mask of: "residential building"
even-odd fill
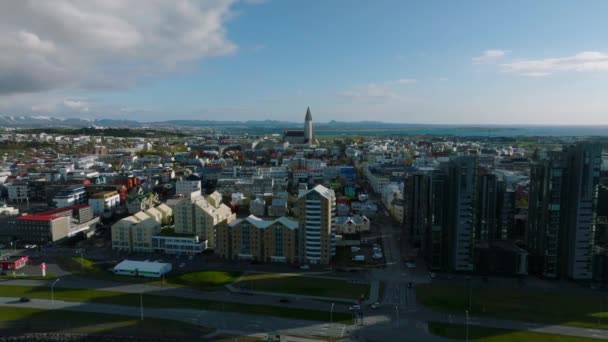
[[[200,193],[202,188],[201,185],[201,180],[198,174],[192,174],[182,179],[177,181],[175,185],[175,193],[180,194],[187,195],[196,192]]]
[[[120,204],[120,197],[117,191],[105,191],[103,192],[97,193],[90,196],[88,200],[89,204],[92,208],[95,215],[99,216],[103,214],[112,214],[115,210]]]
[[[477,184],[476,213],[475,226],[475,241],[488,241],[498,239],[500,235],[497,228],[498,185],[498,180],[496,175],[488,173],[478,175]]]
[[[405,179],[404,190],[403,224],[404,232],[414,246],[424,248],[423,243],[426,239],[426,236],[431,218],[430,204],[431,184],[431,176],[422,172],[407,174]]]
[[[335,254],[335,235],[336,229],[335,225],[336,197],[334,191],[327,188],[321,185],[317,185],[312,189],[306,191],[300,194],[298,200],[298,207],[300,227],[299,255],[301,263],[322,264],[329,264],[332,258]]]
[[[298,222],[292,219],[285,217],[269,220],[265,220],[252,215],[242,219],[237,219],[230,222],[221,224],[218,228],[218,239],[216,253],[221,257],[229,259],[242,259],[269,262],[273,262],[292,263],[297,262],[297,250],[298,252],[297,237]]]
[[[8,193],[8,198],[9,202],[24,202],[29,201],[31,196],[29,187],[27,181],[17,181],[6,185]]]
[[[531,253],[531,270],[550,278],[567,278],[579,280],[587,280],[593,277],[593,257],[599,177],[601,164],[601,144],[580,143],[579,144],[565,147],[562,151],[550,151],[547,159],[532,166],[530,186],[530,200],[528,230],[528,247]]]
[[[342,235],[345,234],[356,234],[368,232],[370,231],[370,220],[365,216],[357,215],[352,216],[336,216],[336,234]]]
[[[473,258],[474,235],[475,221],[475,208],[477,187],[476,186],[476,169],[477,171],[476,158],[473,156],[461,156],[453,159],[449,162],[448,171],[448,227],[447,231],[449,244],[449,261],[448,266],[451,271],[472,271],[474,267]]]
[[[63,189],[56,194],[53,199],[54,204],[59,208],[64,207],[75,205],[87,202],[87,194],[84,185],[74,185]]]

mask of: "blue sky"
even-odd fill
[[[169,119],[274,120],[301,121],[308,105],[316,121],[340,120],[344,121],[379,120],[388,122],[498,124],[608,124],[608,30],[606,1],[406,1],[402,0],[262,1],[184,1],[183,5],[197,7],[166,16],[168,1],[150,10],[150,17],[162,19],[148,22],[121,14],[120,9],[101,7],[77,8],[81,12],[107,13],[97,21],[118,27],[113,37],[100,37],[96,31],[84,38],[95,37],[105,47],[65,43],[61,34],[48,34],[49,14],[54,8],[38,12],[14,9],[33,21],[37,14],[48,23],[44,31],[25,20],[0,27],[2,37],[14,37],[22,55],[4,66],[0,57],[0,74],[19,74],[19,61],[33,53],[30,34],[35,35],[36,51],[50,63],[61,60],[61,50],[84,56],[52,69],[67,70],[81,68],[51,80],[40,80],[28,74],[34,85],[11,91],[0,75],[0,114],[30,114],[60,116],[121,117],[145,121]],[[175,34],[174,41],[157,39],[168,26]],[[179,18],[180,14],[189,25],[167,24],[171,18]],[[56,10],[58,18],[74,11]]]

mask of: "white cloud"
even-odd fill
[[[398,85],[401,84],[410,84],[415,83],[418,81],[415,79],[407,78],[404,78],[393,81],[389,82],[389,83]]]
[[[573,56],[557,58],[550,58],[534,60],[517,60],[512,62],[500,64],[504,71],[511,72],[527,76],[544,76],[549,75],[555,72],[564,71],[589,72],[600,71],[608,71],[608,53],[593,51],[587,51],[578,53]]]
[[[177,0],[173,1],[155,0],[140,1],[134,0],[93,0],[76,2],[67,0],[43,1],[21,0],[0,3],[0,95],[44,91],[68,87],[76,88],[121,87],[132,84],[142,79],[170,71],[185,64],[195,62],[205,58],[233,53],[238,48],[226,38],[224,24],[231,13],[229,8],[237,0]]]
[[[407,84],[412,84],[417,82],[417,79],[407,78],[403,78],[401,79],[393,80],[380,83],[371,83],[363,85],[358,85],[338,93],[340,96],[349,98],[366,100],[375,102],[382,100],[384,101],[389,100],[404,100],[405,97],[394,89],[397,86]]]
[[[68,108],[73,109],[77,111],[84,112],[89,112],[90,108],[90,103],[84,100],[70,99],[66,99],[63,101],[63,105]]]
[[[486,50],[479,56],[473,57],[472,60],[473,64],[478,64],[493,63],[502,58],[510,51],[504,50],[499,50],[493,49],[495,50]]]

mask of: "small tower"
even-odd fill
[[[305,118],[304,136],[305,140],[306,143],[311,144],[313,143],[313,125],[311,113],[309,107],[307,107],[307,110]]]

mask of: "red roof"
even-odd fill
[[[61,213],[68,211],[70,211],[87,207],[89,207],[89,204],[84,203],[82,204],[81,204],[70,206],[54,209],[39,213],[38,215],[53,215]]]
[[[17,218],[18,221],[51,221],[60,218],[59,216],[53,215],[24,215]]]

